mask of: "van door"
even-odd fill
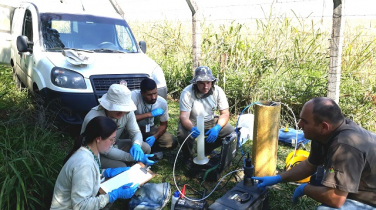
[[[15,7],[8,5],[0,4],[0,63],[3,64],[10,64],[11,56],[11,47],[12,39],[11,30],[12,20],[15,8]]]
[[[17,60],[20,71],[16,71],[19,77],[23,84],[24,84],[31,89],[32,89],[32,85],[31,76],[33,69],[33,59],[34,55],[33,52],[23,52],[25,53],[20,53],[19,61],[18,58]],[[35,10],[33,6],[29,6],[25,11],[24,15],[21,35],[27,37],[30,42],[34,42],[34,40],[38,40],[38,38],[34,36],[38,36],[37,29],[37,17]]]

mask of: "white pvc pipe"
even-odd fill
[[[197,138],[197,157],[194,158],[194,163],[202,165],[207,163],[209,160],[205,155],[205,141],[204,137],[205,133],[204,124],[204,118],[202,115],[198,115],[200,116],[197,116],[197,127],[200,132],[200,134]]]

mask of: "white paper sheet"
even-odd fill
[[[145,182],[152,178],[152,174],[148,172],[146,174],[142,169],[141,171],[141,166],[140,164],[136,164],[133,166],[128,170],[119,174],[116,176],[102,183],[101,184],[101,189],[107,193],[124,185],[133,182],[133,184],[140,184]]]

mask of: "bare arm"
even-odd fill
[[[180,111],[180,119],[182,126],[186,129],[190,131],[192,128],[193,127],[194,127],[192,123],[189,118],[190,114],[190,112],[184,111]]]
[[[296,181],[306,178],[313,174],[314,174],[317,169],[317,166],[314,165],[308,162],[310,161],[306,160],[302,162],[295,166],[291,169],[280,174],[281,177],[283,182],[287,182]]]
[[[224,127],[227,123],[229,119],[229,109],[226,109],[218,111],[220,112],[220,114],[217,124],[218,124],[222,127]]]
[[[137,123],[138,122],[144,119],[153,117],[151,113],[152,112],[146,112],[148,113],[139,114],[135,114],[136,118]]]
[[[157,139],[165,133],[167,129],[168,124],[167,120],[166,122],[160,122],[160,125],[153,136],[156,138],[154,139]]]
[[[304,193],[308,196],[317,201],[326,205],[336,208],[340,208],[346,200],[348,193],[334,188],[330,188],[323,186],[315,186],[308,184],[304,189]]]

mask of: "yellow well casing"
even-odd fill
[[[264,102],[261,104],[256,104],[254,114],[254,128],[253,139],[252,154],[252,158],[254,162],[254,172],[255,176],[271,176],[275,175],[277,162],[277,155],[278,139],[280,120],[280,116],[281,104],[274,103],[270,102]]]

